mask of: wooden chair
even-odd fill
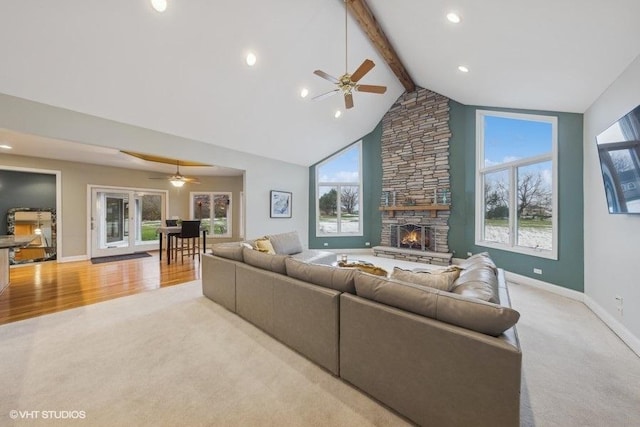
[[[186,248],[188,256],[191,256],[194,260],[196,253],[200,260],[200,220],[186,221],[183,220],[181,224],[182,229],[180,233],[175,235],[174,259],[176,259],[179,251],[181,254],[181,261],[184,262],[184,253]]]

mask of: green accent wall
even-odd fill
[[[380,245],[381,225],[382,216],[379,209],[382,192],[382,170],[381,149],[382,123],[380,122],[372,132],[362,138],[362,183],[362,187],[363,231],[363,236],[342,236],[330,237],[324,236],[316,237],[316,211],[315,207],[316,197],[316,166],[320,163],[333,155],[321,160],[309,168],[309,247],[319,249],[332,249],[365,248]]]
[[[489,252],[497,265],[508,271],[581,292],[584,291],[584,268],[583,185],[583,114],[527,110],[520,110],[473,106],[466,106],[450,100],[450,128],[452,132],[450,143],[450,155],[452,206],[450,221],[449,246],[457,258],[465,258],[467,252],[477,253],[484,251]],[[475,245],[475,179],[476,113],[477,109],[547,115],[558,117],[558,260],[553,260]],[[533,274],[533,268],[542,268],[543,274]]]

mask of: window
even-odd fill
[[[556,168],[557,146],[557,117],[487,111],[478,110],[476,118],[477,124],[477,142],[476,215],[476,245],[491,247],[557,260],[557,175]]]
[[[361,191],[362,187],[361,160],[362,146],[360,141],[349,147],[316,166],[316,200],[317,236],[342,236],[349,235],[362,236]]]
[[[232,193],[228,192],[193,192],[189,194],[191,199],[190,208],[190,218],[201,219],[201,225],[207,232],[207,234],[213,237],[232,237],[232,225],[231,221],[232,215]]]

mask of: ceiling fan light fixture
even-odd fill
[[[460,17],[457,13],[453,12],[451,12],[446,15],[447,20],[452,23],[457,24],[461,22],[461,18]]]
[[[184,180],[176,179],[171,179],[170,181],[173,186],[179,188],[184,186],[185,182]]]
[[[167,6],[167,0],[151,0],[151,4],[154,9],[159,12],[163,12],[166,10]]]

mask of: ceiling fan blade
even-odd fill
[[[356,85],[355,89],[360,92],[367,92],[371,93],[382,94],[386,92],[386,86],[370,85]]]
[[[348,109],[353,108],[354,104],[353,101],[353,97],[351,93],[347,93],[344,97],[345,101],[345,105],[346,109]]]
[[[358,81],[375,66],[374,62],[368,59],[366,59],[351,76],[351,80],[352,82],[356,82]]]
[[[324,99],[336,94],[340,91],[339,89],[335,89],[335,90],[330,91],[312,98],[312,100],[319,100]]]
[[[339,82],[340,81],[336,78],[320,70],[315,70],[314,73],[315,74],[318,76],[330,81],[335,84],[338,84]]]

